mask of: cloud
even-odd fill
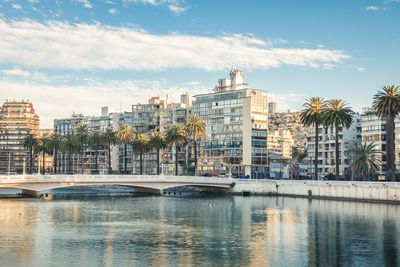
[[[380,9],[376,6],[369,6],[365,8],[367,11],[377,11]]]
[[[102,106],[111,106],[117,111],[130,111],[132,104],[139,103],[146,103],[149,98],[155,95],[166,96],[178,103],[180,94],[188,92],[192,94],[198,94],[211,91],[211,89],[205,89],[199,84],[182,83],[174,85],[162,80],[156,81],[137,80],[100,82],[90,79],[86,79],[86,84],[74,85],[69,85],[63,84],[57,85],[53,85],[46,82],[37,82],[29,80],[23,82],[4,80],[0,80],[0,88],[12,88],[12,90],[7,90],[7,94],[2,92],[0,98],[0,106],[5,99],[14,100],[26,99],[28,95],[31,102],[32,102],[36,112],[40,117],[40,128],[52,128],[54,118],[65,118],[71,116],[72,112],[82,113],[86,115],[100,115],[100,110]],[[97,101],[92,101],[95,94]]]
[[[27,0],[28,2],[33,3],[39,3],[39,0]]]
[[[14,9],[22,9],[21,5],[12,3],[13,4],[11,4]]]
[[[130,3],[156,6],[163,5],[168,5],[169,10],[174,13],[178,15],[184,12],[189,8],[187,7],[183,7],[182,5],[184,1],[180,0],[123,0],[124,5],[130,4]]]
[[[136,28],[107,26],[99,23],[93,24],[73,24],[56,21],[50,21],[44,24],[30,20],[8,22],[0,19],[0,52],[0,63],[13,64],[26,67],[67,69],[80,70],[85,69],[93,70],[97,69],[108,70],[116,69],[135,70],[164,70],[170,68],[192,68],[210,71],[215,70],[222,70],[229,66],[233,65],[245,70],[275,68],[285,65],[307,66],[317,68],[327,63],[334,64],[340,63],[350,56],[340,50],[267,47],[265,41],[256,38],[250,39],[239,35],[208,37],[174,33],[163,35],[152,34]]]
[[[365,72],[366,70],[366,69],[361,67],[357,67],[356,70],[360,72]]]
[[[0,72],[7,76],[15,76],[27,78],[31,76],[31,73],[28,71],[23,70],[18,67],[13,67],[15,68],[7,70],[3,70]]]
[[[119,11],[117,9],[113,8],[112,9],[108,9],[108,12],[114,15],[115,13],[116,15]]]
[[[76,2],[82,3],[85,8],[93,8],[93,5],[87,0],[72,0]]]
[[[383,8],[375,6],[369,6],[365,8],[367,11],[385,11],[389,9],[385,7]]]
[[[186,11],[188,8],[178,6],[174,5],[169,5],[168,7],[170,10],[171,11],[176,14],[181,14],[181,13]]]

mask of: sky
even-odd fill
[[[41,128],[52,128],[54,118],[67,118],[74,112],[89,115],[100,115],[102,106],[111,106],[116,111],[130,111],[132,104],[145,103],[153,95],[168,96],[177,102],[180,94],[188,92],[193,95],[211,92],[220,78],[229,78],[229,69],[233,66],[245,72],[245,81],[249,87],[265,90],[270,100],[277,102],[278,111],[300,110],[306,99],[315,96],[344,99],[355,112],[361,112],[363,107],[371,106],[373,95],[384,85],[400,85],[400,0],[337,0],[333,1],[289,0],[255,0],[249,1],[227,0],[98,0],[0,0],[0,104],[7,100],[30,100],[41,120]]]

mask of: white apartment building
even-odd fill
[[[244,82],[244,73],[236,69],[232,68],[230,72],[230,79],[220,79],[213,92],[194,96],[194,101],[192,111],[193,114],[197,114],[205,122],[207,136],[201,141],[200,148],[200,155],[198,161],[198,173],[203,175],[220,174],[230,174],[234,177],[238,177],[246,175],[256,178],[260,178],[264,177],[267,170],[267,140],[268,112],[267,97],[262,90],[256,89],[248,88]]]
[[[339,126],[339,175],[342,176],[350,175],[351,157],[352,159],[351,150],[355,142],[361,142],[361,117],[357,112],[353,117],[353,122],[349,128]],[[318,162],[318,172],[319,176],[323,177],[330,173],[335,174],[335,127],[331,126],[327,127],[321,126],[319,128]],[[307,146],[308,156],[310,160],[308,165],[308,169],[313,175],[315,172],[315,168],[314,164],[315,160],[315,127],[310,127],[307,138]]]

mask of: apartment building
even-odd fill
[[[39,116],[36,114],[32,103],[28,101],[5,101],[3,105],[0,108],[0,172],[13,172],[22,173],[26,165],[27,168],[29,161],[29,152],[24,147],[24,140],[28,134],[33,134],[36,138],[39,134]]]
[[[233,178],[247,175],[254,178],[265,177],[267,169],[267,142],[268,110],[267,97],[262,90],[249,88],[244,82],[244,73],[232,67],[229,79],[220,79],[213,92],[194,96],[194,100],[192,112],[202,118],[206,125],[206,130],[207,136],[201,141],[200,148],[200,156],[198,162],[198,173],[204,175],[210,175],[214,173],[225,174],[232,174]]]

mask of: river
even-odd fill
[[[107,196],[84,198],[80,197],[55,199],[50,201],[35,199],[0,199],[0,266],[400,266],[400,205],[394,205],[281,197],[206,196],[202,197],[144,197]]]

